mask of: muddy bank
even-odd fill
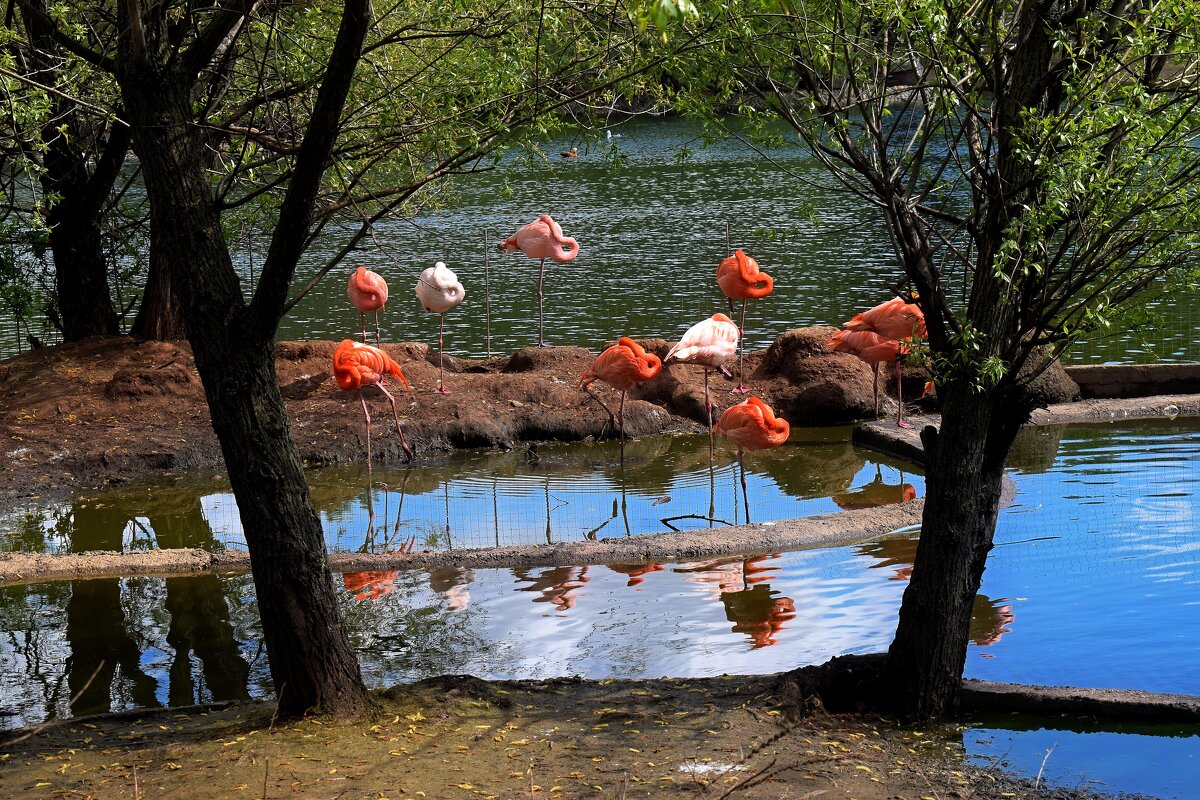
[[[186,343],[142,342],[126,337],[102,337],[33,351],[0,364],[0,497],[28,496],[200,469],[219,469],[222,463],[192,356]],[[447,358],[449,396],[434,394],[437,378],[436,353],[418,342],[383,346],[401,365],[414,391],[398,393],[402,425],[418,461],[462,447],[511,447],[530,441],[576,441],[617,436],[610,415],[576,385],[595,355],[579,347],[526,348],[508,356],[476,361]],[[784,333],[770,348],[747,355],[745,368],[756,393],[796,426],[847,423],[871,413],[872,372],[856,358],[823,350],[832,328],[815,327]],[[309,467],[365,458],[365,427],[356,396],[339,389],[330,371],[334,342],[282,342],[277,345],[277,374],[300,454]],[[657,378],[632,391],[624,412],[627,434],[637,436],[703,430],[703,371],[687,365],[671,365]],[[372,444],[379,463],[401,461],[403,454],[384,397],[371,387],[366,391],[373,415]],[[713,373],[713,395],[721,410],[740,400],[729,378]],[[597,382],[592,389],[610,408],[616,409],[617,392]],[[648,350],[664,356],[670,343],[660,339],[641,342]],[[917,375],[908,390],[919,391],[922,379]]]

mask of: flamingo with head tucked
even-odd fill
[[[879,416],[879,391],[878,382],[879,364],[893,361],[896,365],[898,404],[897,426],[903,428],[912,427],[902,419],[903,408],[901,358],[910,352],[910,346],[904,341],[886,337],[873,331],[859,328],[839,330],[827,342],[827,348],[836,352],[844,352],[852,354],[871,366],[874,374],[873,387],[875,406],[875,417]],[[915,338],[916,333],[909,333],[908,338]],[[863,316],[859,315],[855,320]]]
[[[628,390],[640,383],[653,379],[661,372],[663,362],[655,355],[647,352],[635,340],[623,336],[618,343],[604,350],[584,373],[577,387],[589,393],[612,417],[612,413],[604,403],[590,391],[590,384],[596,380],[601,380],[620,392],[620,403],[616,419],[622,446],[624,441],[623,408]]]
[[[670,349],[663,360],[664,364],[674,361],[700,365],[704,370],[705,405],[708,419],[711,450],[713,427],[709,387],[709,373],[711,369],[723,369],[723,364],[736,354],[739,338],[739,329],[726,315],[718,313],[708,319],[697,323],[687,330],[681,340]]]
[[[439,333],[439,379],[436,393],[448,394],[449,390],[444,387],[443,351],[444,316],[446,312],[460,304],[465,296],[464,286],[458,281],[456,274],[448,268],[444,262],[438,261],[434,266],[426,269],[421,273],[415,288],[415,294],[427,312],[440,314]]]
[[[722,292],[731,300],[742,300],[741,318],[739,327],[744,338],[744,327],[747,299],[760,299],[770,294],[773,289],[773,280],[770,275],[760,270],[757,261],[738,248],[733,255],[721,261],[718,266],[717,282]],[[738,385],[731,391],[735,393],[748,393],[751,389],[742,383],[742,357],[739,349],[738,372]]]
[[[333,371],[338,384],[345,391],[357,391],[363,409],[366,422],[368,465],[369,471],[371,463],[371,437],[370,430],[371,420],[362,390],[364,386],[377,385],[390,402],[402,447],[411,460],[412,450],[404,439],[395,398],[383,385],[384,375],[393,375],[408,389],[409,385],[398,364],[381,349],[346,339],[336,348],[333,358]]]
[[[384,306],[388,297],[388,288],[386,282],[379,274],[360,265],[349,278],[347,293],[352,304],[359,310],[362,329],[363,344],[366,342],[365,319],[365,314],[369,312],[375,312],[376,329],[376,341],[380,342],[379,318],[378,313]]]
[[[925,337],[927,333],[922,311],[918,305],[906,302],[899,298],[893,298],[855,316],[842,326],[849,332],[874,334],[882,339],[891,341],[894,352],[887,355],[882,343],[866,344],[847,344],[847,347],[861,347],[864,351],[854,353],[872,365],[875,372],[875,384],[876,417],[878,415],[878,364],[882,361],[893,361],[896,365],[898,407],[897,426],[903,428],[912,427],[903,421],[902,376],[901,357],[911,352],[909,343]],[[829,341],[831,349],[840,349],[834,343],[836,336]]]
[[[506,253],[523,252],[527,257],[541,260],[537,293],[539,314],[539,347],[545,347],[543,331],[543,287],[545,262],[547,258],[559,263],[571,262],[578,255],[579,246],[574,238],[564,236],[560,225],[548,214],[543,214],[536,220],[521,227],[511,236],[499,243],[499,248]]]
[[[757,397],[751,395],[745,401],[726,410],[720,419],[717,426],[721,434],[738,448],[738,462],[741,467],[741,481],[746,507],[747,522],[749,522],[749,507],[747,485],[743,455],[745,451],[756,451],[780,446],[786,442],[790,433],[789,423],[776,415],[770,406]]]

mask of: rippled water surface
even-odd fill
[[[726,225],[732,246],[746,248],[776,280],[774,294],[750,305],[746,344],[753,349],[767,346],[781,331],[809,324],[839,324],[853,314],[885,300],[897,275],[894,251],[878,215],[848,197],[820,190],[825,175],[796,143],[767,153],[771,161],[735,138],[704,146],[699,126],[681,119],[653,119],[626,124],[613,142],[564,138],[546,143],[545,158],[514,152],[495,169],[459,180],[445,205],[410,222],[380,224],[378,236],[326,279],[283,320],[280,339],[339,339],[357,332],[360,321],[345,297],[345,279],[354,264],[364,264],[384,274],[392,292],[382,323],[387,340],[436,341],[437,317],[423,312],[411,292],[420,270],[444,260],[466,285],[466,302],[446,316],[447,353],[475,357],[506,352],[536,342],[536,287],[538,263],[520,254],[501,255],[494,245],[540,213],[551,213],[580,244],[580,256],[568,265],[548,265],[544,297],[547,342],[599,348],[621,336],[677,338],[691,324],[726,307],[715,283],[715,266],[726,254]],[[1200,360],[1195,303],[1190,300],[1155,304],[1168,321],[1165,331],[1143,335],[1128,329],[1072,352],[1073,361]],[[307,252],[298,271],[298,285],[309,279],[344,242],[343,234],[332,232]],[[236,254],[238,264],[248,284],[267,247],[265,238]],[[0,356],[10,354],[14,339],[10,321],[0,319]],[[580,146],[580,158],[567,160],[556,155],[573,144]]]
[[[888,646],[915,549],[915,539],[897,538],[850,547],[713,559],[705,562],[490,570],[391,571],[341,576],[343,608],[369,684],[376,685],[444,673],[472,673],[483,677],[604,676],[648,677],[770,672]],[[1200,422],[1166,420],[1133,424],[1029,428],[1022,432],[1009,467],[1018,488],[1015,504],[1004,511],[974,614],[966,675],[1002,681],[1117,687],[1200,694],[1200,669],[1194,632],[1200,629],[1200,502]],[[39,584],[1,589],[0,724],[17,725],[57,714],[243,696],[270,696],[249,576],[168,579],[131,578]],[[705,442],[684,437],[621,471],[605,448],[546,448],[491,471],[497,486],[521,487],[493,495],[513,505],[500,539],[545,540],[545,480],[551,478],[551,538],[594,536],[625,536],[621,481],[632,531],[673,511],[707,515],[709,500]],[[1046,777],[1073,786],[1081,773],[1111,789],[1187,798],[1200,750],[1196,735],[1164,740],[1133,733],[1010,730],[1011,724],[986,719],[963,734],[969,751],[982,762],[1002,761],[1033,776],[1052,745]],[[237,531],[217,532],[219,485],[172,508],[146,506],[135,519],[100,497],[9,533],[9,546],[50,547],[220,546],[237,541]],[[873,462],[847,445],[802,435],[789,444],[795,458],[811,448],[829,467],[816,478],[788,477],[767,459],[751,460],[751,518],[764,519],[892,499],[924,483],[890,462]],[[316,475],[313,486],[333,544],[352,550],[365,541],[362,476]],[[489,479],[467,462],[452,467],[451,531],[440,547],[488,544],[490,491],[471,502],[472,481]],[[403,512],[428,495],[431,530],[437,531],[447,482],[411,472]],[[715,468],[714,517],[738,515],[728,454]],[[398,511],[401,475],[387,477],[390,514]],[[110,532],[100,544],[83,532],[90,519]],[[554,504],[565,500],[572,522],[555,516]],[[461,520],[479,517],[478,529]]]

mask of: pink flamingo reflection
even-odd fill
[[[977,595],[973,607],[970,628],[970,639],[978,646],[989,646],[999,641],[1004,634],[1012,632],[1010,625],[1015,621],[1015,614],[1010,603],[1004,598],[994,601],[990,600],[986,595]]]
[[[889,484],[884,482],[879,465],[876,465],[876,476],[868,483],[857,489],[843,491],[832,496],[834,503],[844,510],[870,508],[906,502],[917,499],[917,489],[911,484],[903,482],[903,474],[901,474],[901,484]]]
[[[779,596],[765,584],[759,584],[741,591],[723,593],[720,598],[725,607],[727,619],[735,624],[731,629],[735,632],[748,634],[753,650],[778,643],[774,635],[781,631],[785,623],[796,616],[794,602],[791,598]]]
[[[534,602],[551,602],[557,611],[564,611],[574,608],[578,598],[573,592],[591,580],[587,575],[589,566],[566,566],[550,568],[539,575],[533,576],[530,569],[513,569],[513,573],[519,581],[527,581],[529,585],[520,587],[518,591],[540,592],[540,596],[533,598]]]
[[[473,570],[452,566],[429,569],[429,583],[431,590],[439,594],[446,600],[447,608],[452,611],[459,611],[465,609],[469,604],[471,598],[469,588],[475,577]]]
[[[997,643],[1003,635],[1011,632],[1011,625],[1016,619],[1010,600],[1003,598],[994,601],[984,594],[977,594],[973,606],[970,627],[970,640],[981,647]],[[894,573],[888,580],[905,581],[910,579],[919,539],[910,537],[895,537],[856,546],[857,552],[878,560],[870,568],[892,568]]]
[[[642,583],[644,579],[642,576],[651,573],[665,570],[665,565],[660,563],[649,563],[647,564],[613,564],[607,565],[610,569],[621,574],[627,575],[629,579],[627,586],[631,587],[636,586]]]
[[[395,582],[399,571],[393,570],[391,571],[368,571],[343,574],[343,583],[346,590],[355,593],[355,599],[361,601],[379,599],[394,591],[397,587]]]
[[[687,567],[675,568],[675,572],[684,574],[683,580],[707,588],[710,599],[719,599],[724,606],[727,619],[733,623],[732,632],[747,634],[753,650],[778,643],[776,636],[796,614],[793,600],[772,590],[767,582],[775,575],[779,565],[762,562],[779,558],[779,554],[769,554],[746,559],[718,559]]]

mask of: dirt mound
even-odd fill
[[[115,373],[105,386],[104,395],[108,400],[135,399],[150,396],[166,396],[179,397],[200,389],[199,381],[194,372],[181,364],[173,362],[159,367],[123,369]]]
[[[0,440],[8,457],[0,467],[0,494],[33,494],[74,486],[127,480],[156,471],[219,467],[222,462],[188,344],[145,342],[126,337],[101,337],[34,351],[0,364]],[[525,441],[615,438],[619,393],[599,381],[591,387],[594,398],[576,388],[595,355],[581,347],[522,348],[511,356],[474,361],[447,356],[445,383],[451,394],[437,394],[437,351],[420,342],[380,345],[400,364],[412,388],[408,392],[394,379],[386,385],[396,398],[401,426],[418,459],[459,447],[511,447]],[[794,425],[833,424],[872,415],[872,371],[850,355],[828,353],[823,346],[834,328],[808,328],[785,333],[768,350],[744,354],[743,372],[753,391]],[[278,342],[276,372],[301,456],[310,466],[364,458],[366,427],[357,393],[341,391],[332,376],[331,362],[335,341]],[[677,363],[629,393],[625,407],[625,431],[630,436],[702,431],[707,422],[703,369]],[[384,462],[404,459],[389,405],[381,390],[368,386],[362,393],[372,416],[372,450]],[[715,371],[709,374],[714,417],[745,397],[731,392],[737,380]],[[671,343],[661,338],[640,341],[648,351],[664,357]],[[890,373],[880,376],[881,395],[887,391]],[[727,365],[736,377],[737,361]]]

